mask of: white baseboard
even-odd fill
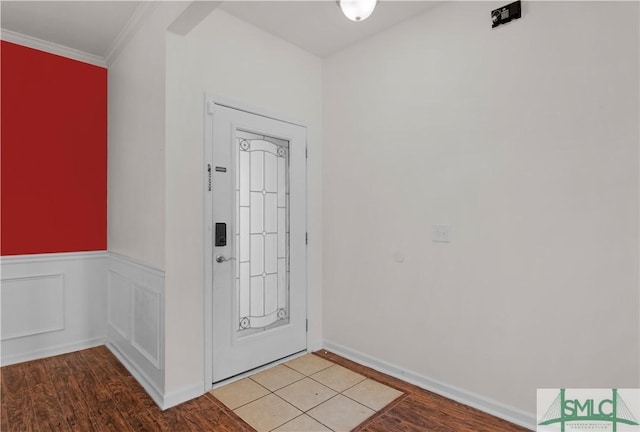
[[[360,352],[330,341],[325,340],[324,345],[325,349],[341,356],[378,371],[418,386],[424,389],[495,416],[531,430],[536,431],[536,419],[535,415],[507,405],[486,397],[424,376],[415,372],[410,371]]]
[[[165,395],[161,407],[163,410],[167,409],[203,395],[205,386],[203,381],[202,382]]]
[[[105,344],[111,352],[123,365],[144,389],[147,393],[161,409],[163,409],[164,399],[163,392],[155,386],[152,380],[148,379],[134,364],[129,361],[127,357],[118,350],[117,347],[109,342]]]
[[[2,356],[2,366],[6,366],[19,363],[60,355],[104,345],[105,341],[104,337],[96,338],[67,344],[44,348],[27,353],[14,355]]]
[[[131,362],[128,359],[115,345],[107,342],[106,346],[140,384],[157,405],[160,409],[164,410],[188,401],[204,394],[204,383],[197,384],[166,395],[161,390],[157,388],[153,381],[145,375],[143,371]]]

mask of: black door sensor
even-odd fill
[[[226,223],[216,223],[215,226],[215,246],[218,247],[226,246],[227,244],[227,240]]]
[[[502,24],[509,22],[513,19],[521,18],[521,1],[517,1],[503,7],[496,9],[491,12],[492,22],[492,29]]]

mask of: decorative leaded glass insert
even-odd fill
[[[238,330],[260,329],[288,322],[289,310],[289,142],[282,140],[241,131],[237,131],[234,151],[236,170],[235,188],[236,192],[235,256],[236,260],[236,287],[238,311]]]

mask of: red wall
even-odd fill
[[[0,254],[7,255],[102,250],[106,250],[107,186],[107,69],[2,41],[1,46],[1,143]]]

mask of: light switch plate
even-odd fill
[[[432,225],[432,241],[437,242],[450,243],[450,225]]]

